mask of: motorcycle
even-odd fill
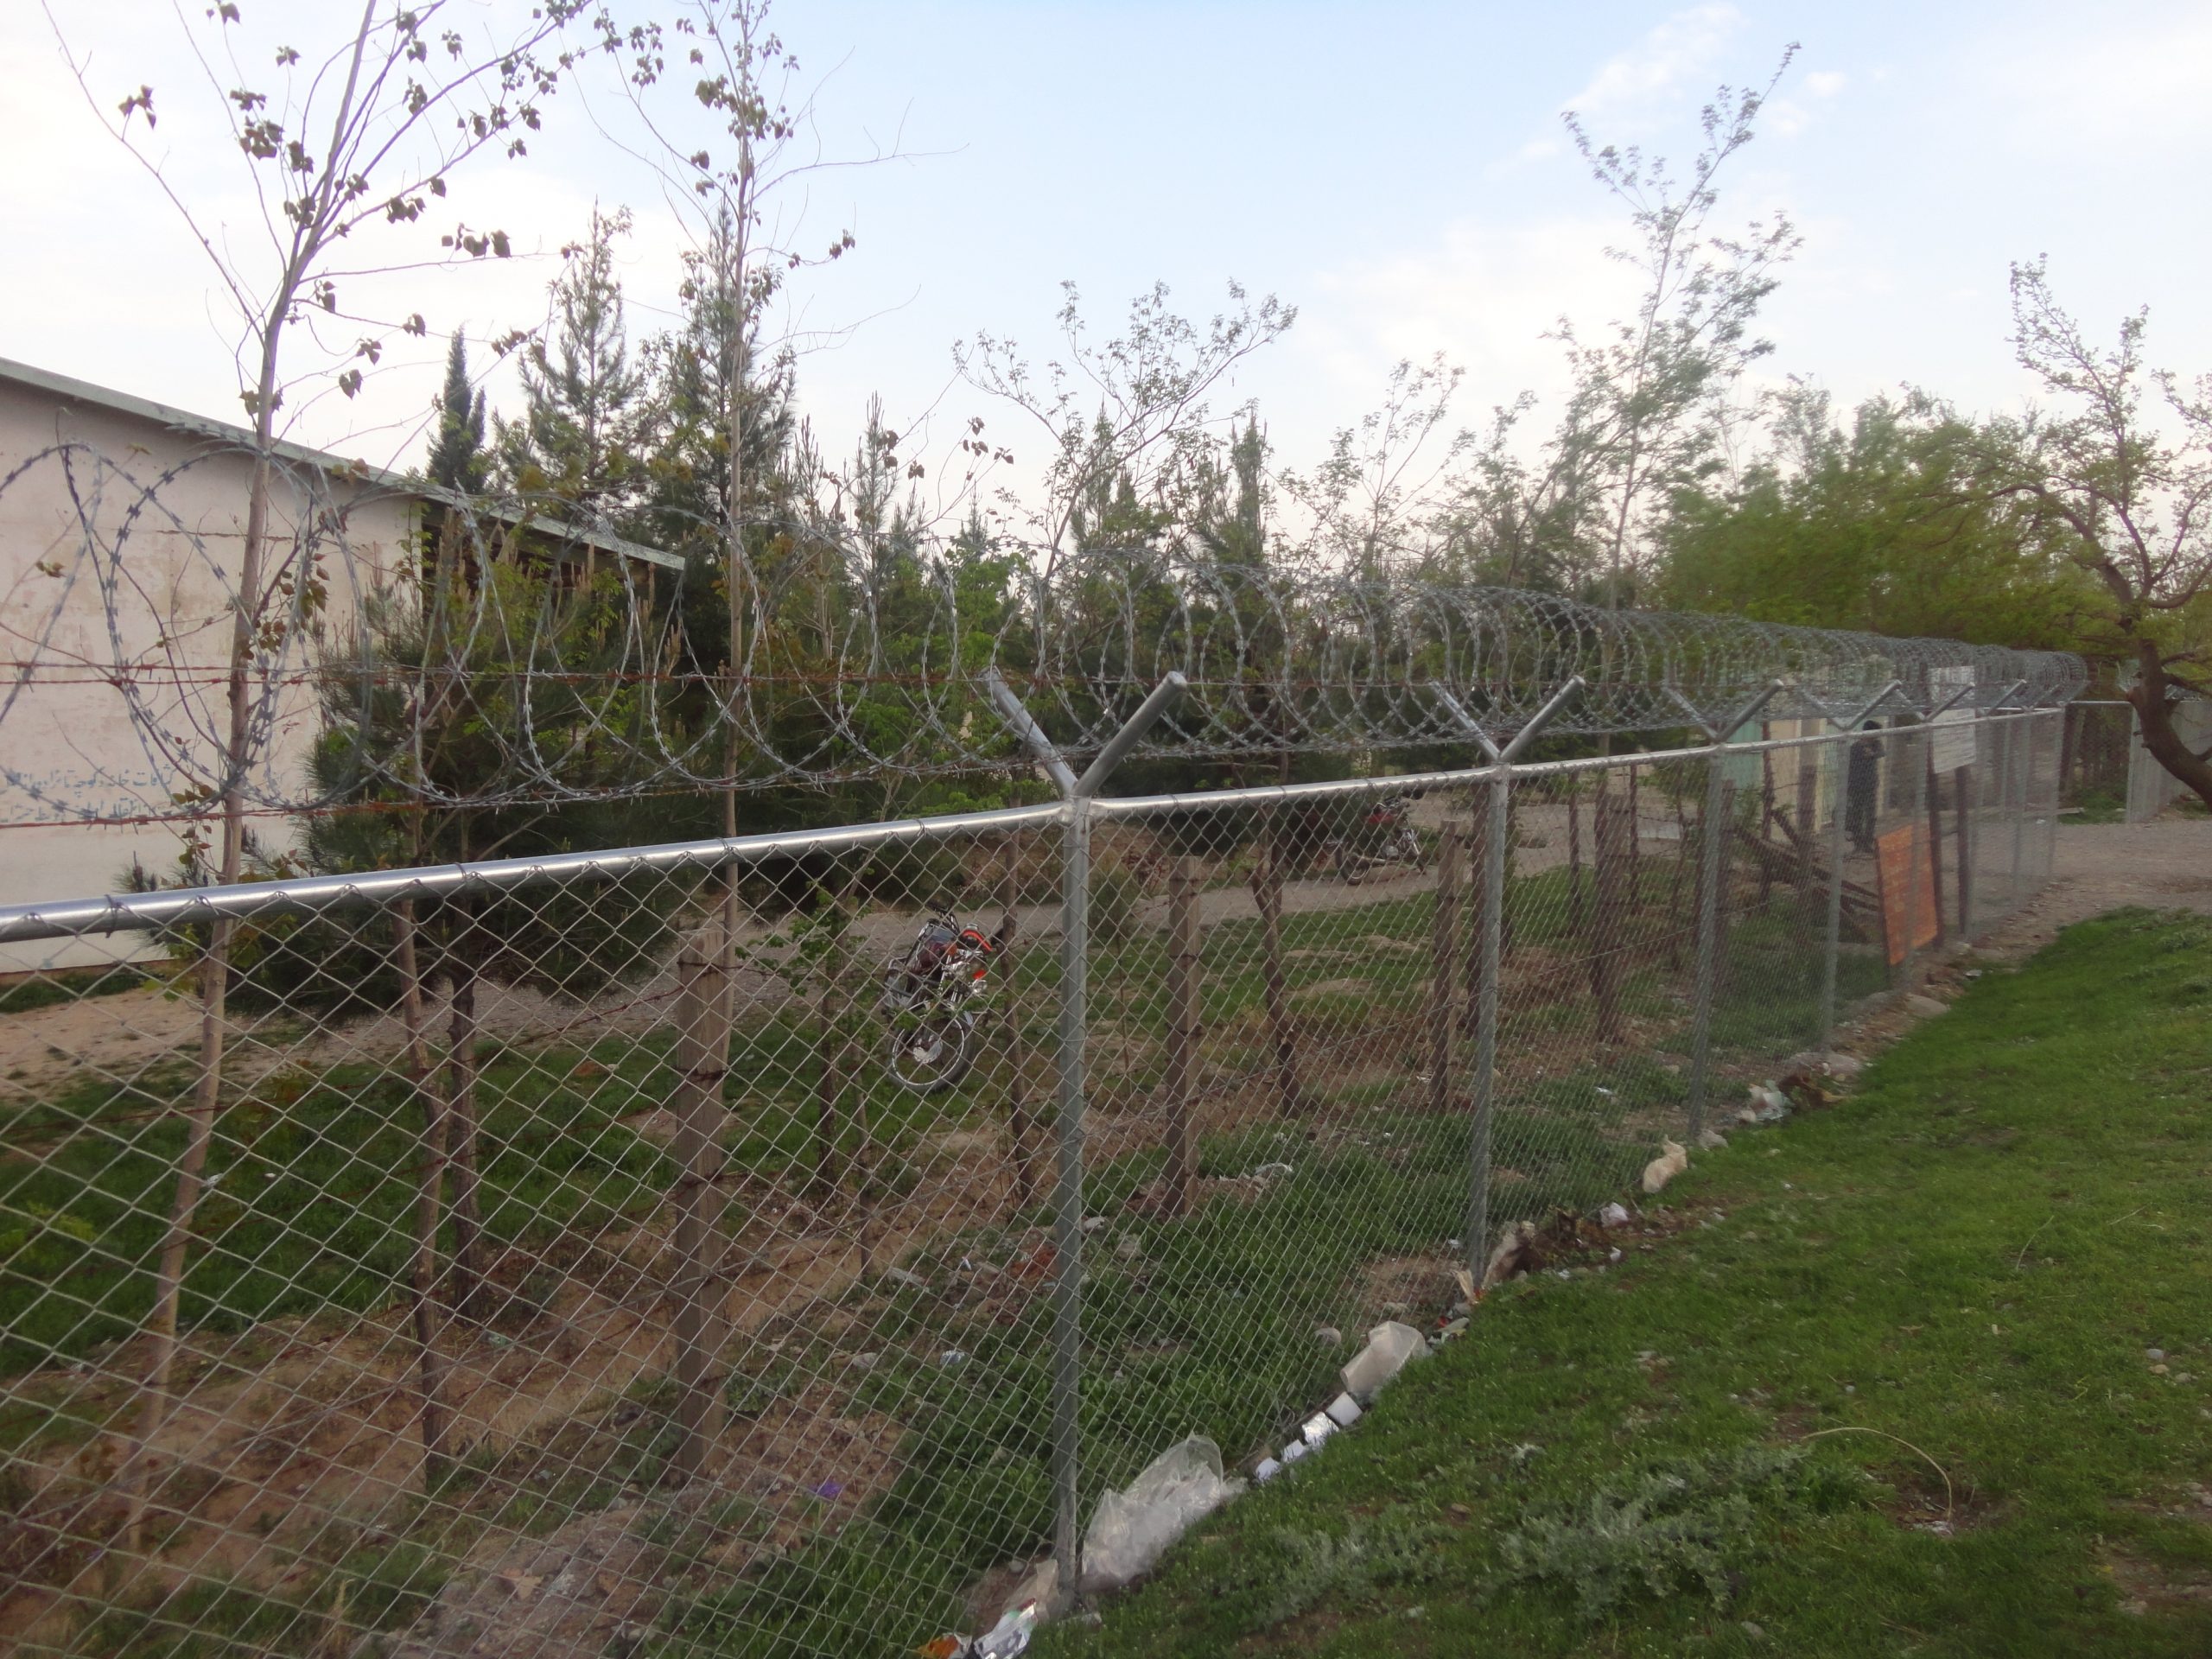
[[[920,1095],[937,1092],[957,1084],[973,1062],[977,1020],[988,997],[989,963],[1003,946],[1003,935],[986,936],[946,912],[925,922],[911,948],[885,966],[880,1007],[887,1024],[887,1069],[899,1084]]]
[[[1347,885],[1357,886],[1367,869],[1391,864],[1408,865],[1416,874],[1426,874],[1426,851],[1412,823],[1410,800],[1402,798],[1374,804],[1365,813],[1357,835],[1339,840],[1336,849],[1338,873]]]

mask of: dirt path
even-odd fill
[[[1999,928],[1986,947],[1993,953],[2014,958],[2033,953],[2068,925],[2126,906],[2186,909],[2212,914],[2212,819],[2170,817],[2149,823],[2099,825],[2060,823],[2056,841],[2052,880],[2022,912]]]

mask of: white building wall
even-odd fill
[[[179,797],[216,774],[227,721],[225,683],[251,472],[250,458],[215,440],[155,420],[0,378],[0,658],[7,664],[0,696],[0,904],[111,892],[132,860],[168,876],[182,846],[175,827],[145,820],[178,816]],[[303,524],[321,525],[314,569],[327,596],[318,620],[283,641],[251,781],[257,837],[274,850],[294,845],[298,823],[280,809],[303,798],[318,713],[310,673],[325,643],[346,639],[359,616],[362,593],[393,572],[417,518],[416,499],[297,465],[281,469],[276,496],[276,550],[289,556]],[[0,946],[0,971],[116,960],[119,941],[67,946]]]

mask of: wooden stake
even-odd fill
[[[1001,947],[998,962],[992,966],[1008,1067],[1008,1126],[1011,1159],[1017,1208],[1027,1211],[1035,1200],[1033,1122],[1030,1108],[1029,1079],[1030,1059],[1023,1020],[1023,1005],[1014,993],[1013,974],[1018,929],[1020,885],[1020,838],[1009,836],[1002,849],[1000,881]]]
[[[686,940],[678,955],[672,1109],[677,1128],[671,1149],[677,1167],[670,1289],[673,1302],[677,1441],[671,1459],[671,1478],[685,1482],[703,1474],[723,1421],[720,1361],[728,1334],[727,1290],[721,1278],[723,1197],[719,1185],[726,1155],[721,1141],[728,1116],[722,1096],[728,1065],[730,995],[719,925],[709,923],[702,934]]]
[[[1630,907],[1626,888],[1633,875],[1627,863],[1630,809],[1626,800],[1601,785],[1595,800],[1593,899],[1589,944],[1591,980],[1596,1012],[1596,1032],[1601,1042],[1618,1041],[1622,1034],[1620,1007],[1622,964]]]
[[[1252,887],[1262,921],[1263,995],[1266,1019],[1275,1059],[1277,1104],[1281,1114],[1294,1115],[1303,1109],[1298,1076],[1294,1027],[1289,1007],[1281,935],[1282,875],[1272,812],[1262,836],[1260,853],[1252,878]]]
[[[1433,964],[1429,1032],[1429,1110],[1440,1116],[1449,1109],[1451,1099],[1451,1064],[1453,1045],[1454,985],[1459,976],[1458,919],[1460,905],[1460,868],[1465,832],[1460,825],[1446,822],[1439,845],[1433,937]]]
[[[395,906],[392,919],[409,1080],[423,1114],[422,1147],[418,1160],[416,1215],[416,1253],[409,1292],[416,1348],[424,1484],[426,1490],[439,1486],[446,1473],[442,1363],[438,1348],[438,1245],[447,1158],[448,1117],[435,1083],[427,1041],[427,1017],[422,991],[413,900],[402,899]]]
[[[1198,1166],[1193,1109],[1198,1075],[1202,1020],[1200,986],[1201,937],[1198,867],[1193,858],[1176,858],[1169,874],[1168,971],[1167,1158],[1162,1188],[1163,1206],[1168,1215],[1185,1215],[1194,1204]]]

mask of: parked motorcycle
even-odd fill
[[[1419,874],[1427,871],[1426,850],[1412,823],[1410,799],[1403,798],[1374,804],[1366,812],[1356,833],[1338,841],[1336,850],[1337,870],[1347,885],[1357,886],[1367,870],[1393,864],[1408,865]]]
[[[956,1084],[973,1063],[977,1020],[988,997],[989,964],[1004,944],[1002,934],[987,937],[975,928],[963,926],[949,912],[925,922],[909,950],[886,965],[880,1007],[887,1024],[887,1067],[898,1084],[919,1094],[934,1093]]]

